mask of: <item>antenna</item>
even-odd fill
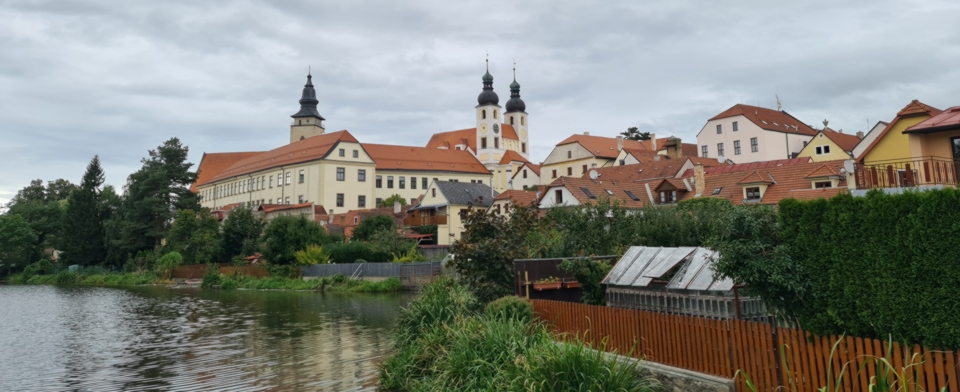
[[[782,111],[782,105],[780,100],[777,94],[775,94],[776,100],[777,109],[778,111]]]
[[[590,170],[589,175],[589,176],[591,180],[595,180],[600,176],[598,172],[595,170]]]

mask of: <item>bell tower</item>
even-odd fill
[[[494,154],[503,148],[502,134],[500,129],[501,117],[501,108],[498,95],[493,90],[493,77],[489,72],[489,60],[487,60],[487,69],[482,78],[483,85],[483,89],[478,98],[478,104],[475,109],[477,129],[476,136],[477,156],[479,160],[485,164],[497,163]]]
[[[303,89],[301,98],[299,101],[301,108],[296,114],[292,115],[293,121],[290,127],[290,143],[292,143],[311,137],[323,134],[325,130],[323,124],[324,118],[318,113],[317,108],[318,101],[316,98],[316,94],[312,80],[312,76],[308,71],[307,81]]]
[[[516,69],[514,64],[514,79],[510,86],[511,93],[510,98],[505,104],[504,123],[511,125],[516,131],[520,142],[519,151],[522,156],[529,159],[528,122],[528,113],[525,112],[525,103],[520,97],[520,86],[516,79]]]

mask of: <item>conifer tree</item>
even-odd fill
[[[101,189],[104,179],[104,174],[98,156],[95,156],[88,165],[79,188],[75,189],[70,193],[63,221],[63,232],[61,243],[62,261],[68,265],[76,264],[87,266],[99,264],[103,262],[106,256],[106,250],[104,242],[104,219],[101,198]]]

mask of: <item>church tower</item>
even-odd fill
[[[493,90],[493,77],[489,72],[489,60],[487,60],[487,72],[482,76],[483,86],[483,90],[478,97],[478,104],[476,107],[476,119],[477,129],[476,136],[477,156],[480,161],[487,165],[497,163],[501,152],[503,148],[502,134],[500,129],[501,117],[501,106],[499,106],[499,97]]]
[[[325,130],[323,126],[324,118],[318,113],[317,108],[318,101],[316,98],[316,93],[312,81],[312,76],[308,72],[307,81],[302,92],[302,96],[299,102],[302,105],[300,111],[290,117],[294,118],[290,129],[290,143],[323,134]]]
[[[515,130],[520,142],[519,151],[523,157],[529,159],[528,122],[528,113],[525,112],[525,103],[520,97],[520,86],[516,79],[516,69],[514,65],[514,79],[510,86],[511,94],[510,98],[505,104],[504,123],[511,125]]]

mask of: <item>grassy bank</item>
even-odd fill
[[[16,274],[9,277],[8,283],[46,284],[68,284],[91,285],[136,285],[170,283],[161,279],[159,275],[151,272],[137,273],[112,273],[90,274],[78,273],[66,271],[55,274],[43,275],[35,275],[28,277],[22,274]]]
[[[379,380],[383,389],[389,391],[627,391],[634,392],[651,391],[651,381],[638,378],[638,365],[614,361],[576,341],[560,344],[553,341],[547,329],[533,317],[532,307],[524,300],[513,297],[493,302],[484,310],[468,290],[448,279],[443,278],[426,286],[399,318],[393,334],[393,353],[380,365]]]

